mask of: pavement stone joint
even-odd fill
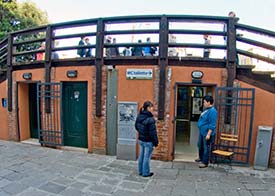
[[[146,178],[139,176],[136,171],[137,165],[137,161],[133,161],[117,160],[115,156],[100,155],[66,150],[60,150],[15,142],[0,141],[0,196],[9,196],[13,195],[20,196],[109,196],[113,195],[118,196],[191,196],[259,196],[270,196],[275,195],[275,169],[269,169],[266,171],[260,171],[254,170],[250,167],[238,167],[234,166],[231,170],[227,171],[226,166],[220,166],[218,167],[211,165],[207,168],[198,168],[198,163],[182,162],[167,162],[151,160],[151,169],[155,176]]]

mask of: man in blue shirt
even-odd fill
[[[199,158],[194,161],[199,162],[200,162],[199,168],[204,168],[208,167],[210,152],[211,147],[214,142],[216,133],[216,132],[217,110],[215,109],[213,105],[214,101],[212,96],[207,95],[203,98],[204,110],[201,114],[198,123],[199,133],[198,146],[199,154]]]

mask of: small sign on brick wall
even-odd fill
[[[152,69],[127,69],[126,72],[126,78],[129,79],[144,80],[152,79],[153,75],[153,73]]]

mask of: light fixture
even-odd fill
[[[70,70],[68,71],[67,72],[67,77],[70,78],[76,78],[77,76],[77,70]]]
[[[202,71],[198,70],[194,70],[196,71],[192,71],[191,75],[192,77],[192,83],[196,83],[201,84],[202,82],[203,75],[204,75]]]
[[[31,80],[32,78],[32,73],[23,73],[22,78],[23,76],[23,79],[27,80]]]

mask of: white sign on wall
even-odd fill
[[[127,69],[126,72],[126,78],[129,79],[152,79],[153,75],[153,73],[152,69]]]

